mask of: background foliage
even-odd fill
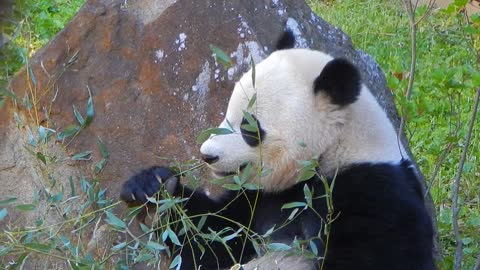
[[[452,186],[458,166],[468,122],[470,118],[476,90],[480,85],[478,53],[480,49],[478,14],[468,18],[473,22],[468,25],[460,8],[468,1],[457,1],[445,10],[435,11],[420,23],[417,33],[417,70],[411,100],[407,103],[405,99],[410,61],[410,29],[405,11],[400,1],[384,1],[380,0],[360,1],[336,0],[329,4],[311,3],[319,16],[349,34],[357,48],[364,50],[375,58],[383,69],[387,77],[389,87],[395,96],[398,107],[407,106],[407,135],[413,152],[428,182],[436,207],[440,239],[444,254],[443,269],[453,269],[453,260],[455,245],[452,230]],[[460,198],[462,207],[460,213],[459,222],[463,240],[465,258],[464,269],[472,269],[476,257],[480,252],[480,174],[479,163],[480,151],[478,127],[473,134],[461,181]],[[421,17],[426,11],[425,7],[417,9],[417,17]]]
[[[0,44],[0,62],[2,63],[0,67],[0,89],[4,88],[7,84],[9,78],[24,65],[27,63],[29,57],[44,45],[58,32],[63,29],[84,2],[86,0],[51,0],[45,1],[25,0],[7,1],[3,11],[4,17],[0,18],[0,30],[5,44]]]
[[[444,259],[440,264],[443,269],[453,269],[455,241],[452,231],[452,188],[471,114],[476,88],[480,86],[479,58],[480,44],[480,23],[478,15],[470,16],[467,21],[460,9],[467,1],[458,1],[445,10],[435,10],[418,25],[417,50],[418,57],[416,75],[411,101],[405,99],[410,63],[410,28],[405,11],[400,1],[374,0],[352,0],[312,1],[308,2],[318,15],[350,35],[356,47],[365,51],[374,57],[385,71],[389,87],[395,96],[398,107],[407,107],[407,134],[413,152],[427,180],[436,207],[440,239]],[[15,2],[9,17],[2,18],[1,30],[4,42],[0,52],[0,105],[7,96],[5,88],[9,79],[19,68],[27,63],[29,57],[49,41],[72,17],[84,1],[66,0],[40,1],[24,0]],[[0,233],[0,263],[11,268],[20,267],[29,253],[46,254],[56,250],[57,259],[69,260],[72,269],[104,268],[108,260],[113,254],[130,252],[137,261],[147,261],[158,260],[158,253],[166,248],[154,242],[117,242],[112,245],[102,258],[95,260],[86,250],[84,241],[75,241],[59,233],[53,235],[50,227],[46,230],[41,221],[37,228],[26,230],[18,228]],[[480,137],[476,125],[462,174],[459,198],[461,207],[459,221],[464,257],[463,269],[472,269],[480,252]],[[71,230],[74,226],[93,227],[103,217],[112,229],[127,234],[126,223],[114,215],[109,209],[114,206],[104,196],[105,191],[97,189],[94,179],[82,179],[82,189],[76,193],[82,193],[83,208],[61,224],[62,230],[78,233],[77,238],[83,237],[82,230]],[[45,199],[50,204],[59,205],[70,199],[67,195],[52,194]],[[8,213],[3,206],[16,203],[12,198],[0,198],[0,222]],[[16,205],[21,211],[35,211],[35,205]],[[76,158],[88,160],[88,153],[80,153]],[[416,16],[423,16],[426,8],[419,8]],[[151,230],[145,226],[143,234],[152,236]],[[121,269],[127,266],[120,261],[116,267]],[[49,160],[37,156],[46,166]],[[48,137],[49,132],[44,130],[44,140]],[[178,261],[171,264],[178,267]]]

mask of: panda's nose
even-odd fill
[[[201,157],[206,163],[211,164],[212,164],[218,161],[219,159],[219,157],[218,156],[214,156],[205,154],[202,154]]]

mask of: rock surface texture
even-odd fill
[[[31,73],[25,68],[11,81],[11,90],[20,98],[34,94],[38,113],[35,117],[39,123],[47,123],[60,132],[77,121],[73,112],[73,104],[84,115],[90,91],[96,111],[92,122],[65,149],[67,156],[87,150],[93,151],[91,162],[65,162],[61,164],[74,171],[58,179],[68,184],[68,175],[79,174],[79,166],[89,166],[102,158],[96,144],[98,139],[103,141],[109,152],[108,164],[99,176],[102,186],[108,188],[108,194],[115,198],[122,182],[140,168],[158,164],[170,164],[175,160],[179,162],[199,157],[198,145],[194,142],[200,131],[208,127],[215,126],[223,119],[229,97],[235,81],[249,67],[251,57],[256,63],[270,53],[280,33],[286,28],[290,28],[297,37],[297,46],[323,50],[335,56],[346,57],[359,66],[365,82],[388,113],[394,123],[398,123],[398,117],[382,71],[371,57],[355,48],[346,34],[317,17],[303,1],[263,0],[242,1],[146,0],[127,1],[119,0],[88,0],[68,26],[30,60]],[[31,190],[19,188],[35,182],[37,176],[27,172],[28,166],[20,166],[27,155],[22,146],[27,140],[27,131],[16,129],[13,117],[13,111],[30,119],[24,107],[10,105],[0,113],[0,182],[8,188],[0,188],[0,196],[25,191],[24,198],[32,195]],[[227,68],[216,62],[209,47],[210,43],[218,46],[231,57],[233,65]],[[32,86],[32,72],[36,83]],[[16,175],[26,180],[21,182]]]

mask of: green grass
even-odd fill
[[[55,0],[47,1],[25,0],[16,0],[11,8],[12,10],[11,15],[0,22],[0,31],[10,40],[4,48],[0,48],[0,61],[2,64],[0,68],[0,91],[8,82],[9,78],[23,66],[27,63],[28,58],[44,45],[58,32],[64,28],[64,27],[83,4],[86,0]],[[2,97],[0,96],[0,102]]]
[[[475,95],[475,89],[479,84],[479,73],[473,49],[480,50],[478,36],[473,45],[466,41],[471,39],[461,19],[456,14],[443,11],[435,11],[424,21],[420,23],[417,36],[417,68],[411,101],[406,103],[404,98],[407,85],[410,62],[410,30],[407,15],[399,1],[371,0],[367,1],[349,0],[338,0],[327,3],[317,1],[310,3],[318,15],[330,23],[340,28],[349,35],[357,48],[365,51],[374,57],[383,69],[387,77],[388,85],[395,96],[399,110],[402,104],[406,104],[408,111],[407,136],[410,142],[410,146],[427,180],[431,180],[442,153],[451,147],[432,184],[431,193],[436,207],[440,239],[445,259],[441,264],[444,269],[453,269],[452,265],[455,247],[452,225],[451,193],[453,180],[456,174]],[[464,245],[464,260],[463,269],[472,269],[475,259],[480,253],[480,139],[478,125],[472,137],[461,180],[460,193],[461,210],[459,223]],[[418,18],[426,9],[422,8],[416,13]]]

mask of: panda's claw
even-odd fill
[[[177,187],[178,179],[178,178],[173,176],[166,180],[166,181],[164,185],[165,188],[169,194],[173,195]]]
[[[123,184],[120,196],[121,199],[131,205],[136,205],[145,203],[149,200],[147,198],[152,196],[160,190],[163,184],[171,195],[175,191],[177,180],[172,171],[165,167],[155,166],[142,171],[133,176]]]

